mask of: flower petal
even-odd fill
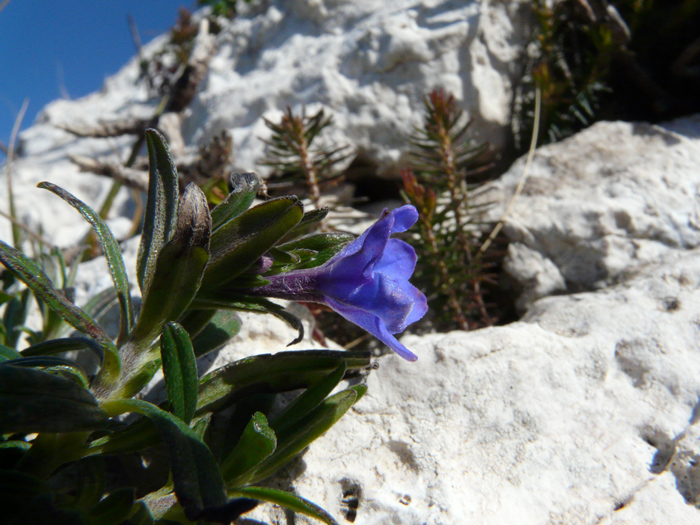
[[[374,266],[374,271],[389,275],[393,278],[407,280],[411,277],[415,269],[417,257],[414,248],[405,242],[398,239],[390,239],[383,254]]]
[[[348,320],[356,324],[370,333],[382,341],[401,357],[409,361],[417,361],[417,356],[410,351],[391,334],[389,332],[381,319],[370,313],[351,306],[340,303],[330,298],[326,298],[326,304]]]
[[[419,215],[415,207],[411,205],[406,205],[394,210],[389,214],[393,216],[394,220],[391,233],[398,233],[406,231],[417,222]]]

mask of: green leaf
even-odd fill
[[[275,431],[282,431],[298,421],[320,405],[340,382],[344,376],[347,368],[344,362],[338,368],[308,388],[287,405],[270,423]]]
[[[161,338],[161,353],[166,390],[168,399],[171,404],[173,414],[189,424],[194,414],[197,402],[198,386],[197,364],[191,341],[186,331],[178,323],[170,322],[164,326]]]
[[[127,346],[121,348],[126,360],[133,358],[134,362],[132,369],[127,373],[122,375],[120,388],[109,391],[106,395],[111,394],[115,397],[122,397],[129,398],[134,396],[140,392],[153,378],[160,369],[162,364],[159,355],[157,346],[153,346],[153,351],[150,351],[143,355],[135,355],[134,347]]]
[[[255,173],[233,173],[230,178],[230,186],[231,190],[225,200],[215,207],[212,211],[212,231],[216,231],[220,227],[230,220],[236,217],[248,209],[254,200],[260,188],[261,182],[259,176]]]
[[[36,356],[32,357],[22,357],[0,363],[0,366],[15,366],[22,367],[39,368],[47,372],[56,373],[60,375],[76,382],[85,389],[89,389],[90,384],[87,375],[83,369],[71,360],[54,356]]]
[[[195,184],[189,184],[180,202],[180,211],[176,229],[171,240],[160,251],[151,274],[150,283],[144,297],[139,319],[130,337],[131,341],[141,350],[147,348],[161,331],[164,324],[169,321],[175,321],[183,314],[198,291],[204,269],[209,259],[208,249],[211,230],[211,219],[204,194]]]
[[[218,310],[209,323],[192,341],[194,350],[196,357],[200,357],[220,348],[230,341],[233,337],[239,333],[242,323],[240,318],[234,311],[228,310]]]
[[[314,230],[317,224],[325,218],[329,212],[329,207],[323,207],[321,208],[315,209],[305,213],[301,220],[298,224],[288,231],[288,233],[282,238],[281,243],[286,243],[301,236],[305,235]]]
[[[272,454],[277,446],[277,440],[274,432],[268,425],[267,418],[260,412],[256,412],[246,427],[240,439],[234,448],[221,464],[222,475],[228,487],[236,487],[248,484],[249,480],[248,473],[256,466]]]
[[[4,345],[0,344],[0,362],[7,361],[7,360],[21,358],[23,354],[21,354],[14,349]]]
[[[134,502],[135,492],[133,488],[121,488],[112,492],[98,503],[87,515],[88,522],[92,525],[118,525],[124,521],[131,513]]]
[[[145,401],[132,399],[104,402],[103,407],[111,416],[127,412],[135,412],[147,417],[154,423],[167,447],[174,485],[178,500],[190,519],[196,519],[207,508],[224,506],[227,502],[224,483],[215,460],[207,446],[197,437],[196,433],[176,417]]]
[[[200,381],[198,402],[196,414],[201,415],[208,412],[221,410],[245,396],[257,393],[279,393],[309,387],[336,370],[344,361],[349,372],[358,373],[370,365],[370,352],[357,352],[308,350],[259,355],[243,359],[222,367],[203,377]]]
[[[223,458],[229,455],[237,444],[251,419],[256,412],[260,412],[264,414],[270,413],[278,396],[277,394],[252,394],[235,403],[233,409],[227,417],[226,427],[224,432],[210,434],[210,439],[208,442],[212,451],[216,457]],[[206,414],[213,417],[213,413]],[[220,437],[220,442],[216,439]]]
[[[125,428],[94,440],[90,444],[86,456],[100,456],[118,454],[134,453],[154,445],[158,443],[158,431],[149,419],[140,419]]]
[[[294,197],[284,197],[268,201],[252,208],[226,223],[213,233],[211,241],[211,259],[204,276],[202,284],[203,289],[215,289],[239,275],[254,263],[293,227],[298,224],[304,214],[302,204]]]
[[[337,248],[338,252],[346,245],[354,240],[355,236],[348,233],[334,232],[332,233],[321,233],[308,236],[289,242],[279,245],[278,248],[290,252],[300,249],[311,250],[318,252],[332,248]]]
[[[0,434],[12,432],[71,432],[114,428],[118,423],[109,420],[109,416],[97,406],[97,402],[91,393],[74,382],[43,371],[4,365],[0,367]]]
[[[48,182],[42,182],[37,187],[46,189],[57,195],[80,212],[83,217],[91,224],[102,246],[119,300],[120,306],[120,328],[118,341],[123,341],[129,333],[134,320],[134,314],[127,274],[119,245],[110,230],[100,216],[84,203],[68,192],[57,186]]]
[[[90,350],[97,355],[101,363],[104,357],[104,348],[97,344],[94,340],[82,337],[72,337],[68,338],[55,339],[36,344],[22,350],[21,355],[25,357],[47,355],[52,355],[58,353],[80,350]]]
[[[118,375],[121,365],[119,355],[115,345],[101,327],[96,324],[82,310],[66,299],[64,295],[55,289],[50,281],[39,267],[22,253],[1,241],[0,242],[0,261],[34,292],[34,294],[50,308],[55,311],[68,323],[79,331],[95,339],[105,349],[105,358],[103,366],[100,371],[100,375],[109,381]]]
[[[244,487],[229,491],[229,496],[241,496],[273,503],[318,520],[328,525],[339,525],[329,513],[317,505],[299,496],[283,491],[271,488],[249,486],[251,487]]]
[[[19,342],[23,327],[29,312],[31,295],[31,290],[25,289],[19,296],[11,299],[5,307],[2,323],[4,329],[5,337],[4,343],[8,346],[15,348]],[[0,255],[0,260],[4,261]]]
[[[321,436],[343,416],[347,411],[366,391],[366,385],[357,385],[333,395],[322,402],[319,406],[297,421],[277,431],[278,444],[277,448],[273,454],[255,468],[254,474],[251,478],[251,482],[256,482],[264,479],[275,473],[285,464],[292,459],[315,440]]]
[[[156,129],[147,129],[146,134],[146,142],[149,158],[149,182],[146,207],[143,228],[137,261],[137,276],[140,288],[143,294],[148,289],[150,281],[155,270],[157,257],[162,247],[169,241],[176,226],[178,211],[178,177],[176,169],[163,136]]]
[[[259,313],[268,313],[277,317],[295,329],[298,333],[297,337],[286,346],[290,346],[298,343],[302,341],[304,336],[304,328],[302,323],[297,317],[285,310],[285,308],[264,298],[250,296],[229,292],[225,290],[217,290],[199,294],[192,303],[193,307],[204,308],[231,309]]]
[[[90,457],[80,460],[76,465],[77,473],[76,475],[75,506],[85,510],[89,510],[96,506],[104,495],[106,478],[105,473],[105,464],[102,457]]]

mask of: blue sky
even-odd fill
[[[7,145],[15,118],[25,98],[29,98],[29,104],[22,128],[28,127],[46,104],[66,94],[73,100],[100,89],[105,78],[117,72],[136,52],[126,19],[128,13],[133,16],[144,44],[167,30],[176,22],[179,5],[194,9],[196,0],[11,0],[0,13],[0,141]],[[0,152],[0,162],[5,157]]]

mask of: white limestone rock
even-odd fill
[[[564,141],[537,149],[529,176],[504,229],[511,242],[506,268],[524,288],[519,304],[523,310],[536,299],[554,292],[590,290],[625,279],[626,275],[645,265],[655,263],[667,255],[700,245],[700,141],[697,130],[700,125],[700,115],[665,124],[653,125],[643,123],[601,122]],[[503,204],[491,211],[491,218],[499,219],[522,175],[525,160],[520,158],[507,173],[494,183],[488,198]]]
[[[182,133],[172,132],[175,152],[189,153],[225,128],[233,135],[236,164],[244,170],[259,169],[266,145],[259,139],[270,135],[261,118],[277,119],[288,104],[297,112],[305,105],[309,114],[322,106],[334,114],[334,127],[327,140],[354,146],[365,160],[377,165],[380,172],[393,172],[409,148],[408,137],[421,121],[423,96],[439,85],[455,93],[468,114],[476,118],[472,129],[481,140],[490,140],[496,147],[503,146],[509,125],[512,88],[522,69],[520,58],[529,34],[531,12],[528,0],[493,1],[399,0],[382,3],[366,0],[272,0],[241,5],[240,15],[231,22],[221,20],[223,29],[211,44],[216,50],[207,75],[191,106],[181,117]],[[32,127],[21,134],[22,157],[15,160],[15,189],[22,222],[35,230],[42,229],[55,244],[65,247],[81,237],[88,227],[71,225],[57,199],[47,207],[34,206],[41,192],[32,187],[46,179],[65,188],[97,209],[112,184],[104,178],[81,172],[66,159],[71,154],[124,162],[133,138],[106,139],[78,139],[56,126],[90,126],[125,118],[150,118],[158,101],[150,96],[143,82],[139,82],[139,59],[135,56],[120,72],[106,80],[102,90],[75,101],[59,100],[48,105]],[[134,205],[125,189],[118,195],[114,216],[128,216]],[[143,47],[144,56],[153,55],[166,43],[166,34]],[[0,220],[0,238],[9,238],[9,225]],[[128,233],[128,223],[113,224],[120,234]],[[0,209],[7,211],[4,199]]]
[[[469,114],[475,117],[474,132],[497,147],[504,145],[509,124],[513,84],[523,68],[520,60],[529,33],[531,12],[528,1],[453,2],[433,0],[396,0],[388,2],[333,0],[274,0],[245,10],[218,36],[219,51],[212,61],[207,80],[192,107],[191,115],[183,124],[186,140],[196,143],[226,128],[231,132],[238,149],[238,164],[250,167],[262,157],[265,147],[257,138],[270,136],[260,117],[277,120],[287,105],[298,111],[306,104],[309,113],[323,107],[334,113],[334,125],[328,139],[355,146],[364,158],[378,165],[381,171],[393,170],[405,152],[414,126],[420,124],[423,96],[439,85],[453,92]]]
[[[700,493],[697,460],[700,365],[700,248],[671,256],[625,282],[599,291],[540,299],[521,322],[479,331],[404,337],[403,342],[420,356],[417,363],[408,363],[395,356],[380,359],[380,368],[368,377],[368,394],[290,469],[288,481],[298,493],[325,507],[342,523],[348,509],[341,501],[350,490],[360,494],[355,525],[484,524],[699,523],[700,513],[694,506]],[[286,523],[270,505],[260,508],[239,523]],[[313,523],[297,515],[296,524]]]

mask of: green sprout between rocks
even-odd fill
[[[489,167],[481,159],[489,144],[474,144],[465,138],[471,122],[465,119],[453,95],[441,89],[434,89],[425,99],[426,114],[423,128],[417,130],[413,140],[415,167],[403,171],[404,193],[406,200],[417,208],[419,232],[412,240],[418,256],[415,280],[419,288],[426,291],[432,314],[430,321],[438,330],[461,329],[466,330],[492,325],[496,319],[489,312],[482,284],[492,279],[493,258],[490,252],[481,254],[483,216],[489,204],[476,199],[482,185],[468,181]]]
[[[265,141],[269,147],[267,158],[262,164],[273,168],[274,172],[267,184],[269,188],[280,187],[287,189],[291,187],[310,199],[316,208],[320,208],[321,195],[325,190],[342,182],[344,174],[336,168],[339,163],[349,158],[353,154],[348,152],[348,146],[331,146],[317,147],[313,144],[323,130],[332,124],[332,116],[326,116],[323,109],[310,116],[306,115],[305,108],[300,115],[294,114],[288,106],[285,113],[277,124],[264,118],[265,125],[273,132],[271,138]]]
[[[227,523],[266,500],[332,525],[337,523],[326,511],[297,495],[260,485],[335,423],[367,390],[362,383],[332,393],[342,380],[362,375],[371,365],[367,352],[304,350],[243,358],[198,378],[196,359],[221,347],[239,331],[241,322],[235,311],[273,313],[302,332],[302,324],[279,305],[245,292],[265,284],[264,272],[277,273],[319,267],[351,242],[348,235],[321,234],[299,237],[309,224],[322,220],[328,210],[305,213],[297,197],[280,197],[252,207],[261,182],[254,174],[232,175],[230,194],[211,211],[201,190],[191,183],[180,197],[177,174],[165,142],[157,131],[145,133],[150,165],[146,211],[136,271],[143,300],[137,313],[118,243],[99,215],[63,189],[47,182],[39,184],[73,206],[91,224],[107,259],[114,286],[80,308],[71,301],[70,283],[74,271],[64,265],[60,254],[32,258],[0,241],[0,260],[9,271],[2,272],[0,300],[5,306],[0,332],[0,505],[3,523],[108,524]],[[45,319],[41,329],[30,332],[29,346],[21,349],[20,338],[33,297]],[[139,395],[162,367],[166,398],[158,404]],[[116,304],[120,314],[118,334],[112,339],[98,322],[106,309]],[[275,400],[286,392],[303,391],[283,409]],[[259,267],[264,254],[265,268]]]

